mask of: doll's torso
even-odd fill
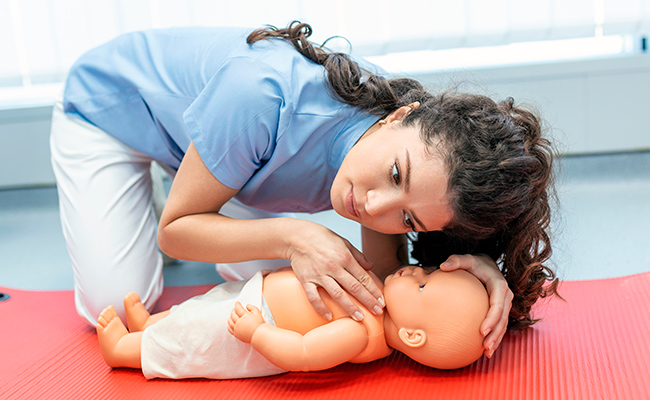
[[[328,321],[319,315],[309,301],[301,284],[289,266],[270,273],[264,278],[263,287],[263,294],[277,326],[281,328],[304,334],[313,329],[328,323]],[[362,323],[368,332],[368,344],[365,350],[350,361],[360,363],[372,361],[389,355],[392,350],[386,343],[383,326],[383,316],[376,316],[370,312],[354,298],[350,297],[355,304],[365,313]],[[319,293],[327,306],[332,312],[333,320],[348,317],[347,313],[334,301],[324,289],[319,288]],[[381,288],[381,283],[375,276],[371,274]]]

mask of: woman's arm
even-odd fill
[[[356,322],[349,318],[341,318],[314,329],[303,335],[293,331],[285,330],[264,322],[258,308],[248,305],[246,309],[237,301],[228,323],[229,332],[239,339],[250,344],[267,359],[280,368],[291,371],[314,371],[327,369],[339,365],[352,359],[366,348],[368,341],[368,334],[363,324]]]
[[[158,242],[162,251],[171,257],[188,260],[208,262],[236,262],[257,259],[266,259],[281,258],[284,242],[280,236],[266,234],[269,232],[285,230],[286,219],[235,220],[219,214],[220,208],[239,191],[228,187],[214,177],[202,161],[193,143],[191,143],[175,177],[160,222],[158,232]],[[250,245],[253,240],[257,246]]]
[[[406,264],[408,264],[407,243],[406,235],[402,234],[386,234],[378,232],[363,226],[361,227],[362,241],[362,247],[364,255],[373,265],[372,271],[383,281],[387,275]]]
[[[270,259],[285,258],[289,259],[314,308],[326,318],[330,312],[321,299],[317,289],[320,285],[343,307],[350,316],[362,315],[359,309],[345,292],[349,293],[370,310],[381,310],[381,292],[365,270],[371,267],[361,253],[347,241],[321,225],[309,221],[290,218],[274,218],[251,220],[234,219],[219,214],[221,207],[236,194],[237,190],[229,188],[216,179],[204,164],[192,142],[191,143],[176,175],[159,225],[158,240],[161,250],[173,258],[209,262],[237,262],[258,259]]]

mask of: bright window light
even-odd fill
[[[468,69],[494,66],[517,65],[552,61],[573,60],[621,54],[632,51],[630,39],[623,36],[606,36],[578,39],[571,39],[552,41],[524,42],[498,46],[490,46],[470,48],[460,48],[434,51],[432,50],[394,53],[378,56],[364,57],[369,61],[378,65],[392,73],[402,72],[407,73],[461,69]]]
[[[38,107],[46,105],[51,105],[56,96],[63,90],[63,83],[54,83],[52,84],[45,84],[0,88],[0,110],[21,108]]]

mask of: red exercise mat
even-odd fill
[[[535,315],[544,319],[528,331],[507,334],[493,359],[482,358],[468,368],[452,371],[438,371],[421,366],[398,353],[379,361],[361,365],[345,364],[327,371],[311,373],[292,373],[264,378],[216,381],[197,379],[180,381],[164,380],[147,381],[139,371],[125,369],[111,370],[101,358],[94,330],[86,326],[74,312],[72,291],[37,292],[0,288],[0,292],[9,294],[11,299],[0,302],[0,399],[174,399],[178,398],[261,399],[396,399],[608,399],[650,399],[650,272],[626,277],[601,280],[563,282],[559,289],[566,302],[556,299],[541,302],[535,309]],[[208,286],[166,287],[158,308],[165,309],[191,296],[208,291]]]

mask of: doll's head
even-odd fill
[[[480,326],[486,316],[489,306],[488,294],[480,281],[468,272],[461,270],[446,272],[439,270],[429,273],[419,267],[408,266],[387,277],[385,281],[384,292],[386,303],[386,314],[384,320],[384,327],[388,344],[395,349],[402,352],[417,362],[437,369],[454,369],[466,366],[477,360],[483,353],[483,337],[480,332]]]

